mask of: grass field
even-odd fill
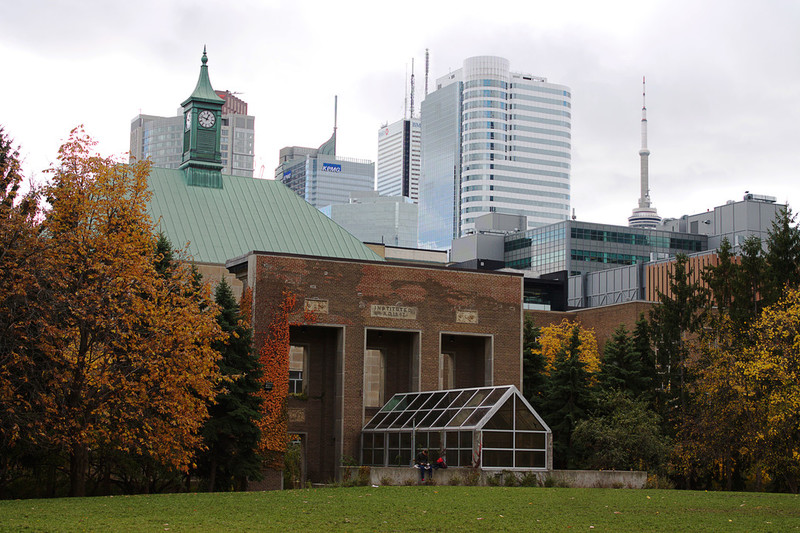
[[[741,531],[800,531],[800,497],[793,495],[779,494],[645,490],[439,486],[338,488],[248,493],[209,493],[103,497],[70,499],[0,501],[0,531],[303,531],[608,531],[621,532],[669,531],[718,532]]]

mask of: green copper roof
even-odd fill
[[[329,140],[322,144],[318,149],[318,155],[336,155],[336,133],[335,129],[332,135]]]
[[[224,99],[219,97],[212,88],[208,72],[208,68],[206,64],[208,62],[205,46],[201,60],[202,64],[197,84],[191,96],[184,101],[181,105],[184,106],[192,100],[220,104],[224,103]]]
[[[153,194],[149,207],[150,215],[157,226],[170,240],[175,248],[181,248],[188,242],[188,249],[194,261],[220,264],[251,251],[261,251],[368,260],[384,260],[357,239],[278,181],[222,175],[223,185],[222,189],[188,186],[182,170],[152,168],[148,183]]]

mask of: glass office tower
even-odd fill
[[[473,232],[475,218],[483,213],[494,212],[526,216],[528,229],[568,219],[570,202],[571,120],[571,94],[568,87],[550,83],[544,78],[528,74],[511,72],[508,60],[498,57],[480,56],[466,59],[462,68],[437,80],[435,91],[427,96],[421,107],[423,167],[420,183],[420,213],[419,232],[420,246],[439,249],[449,248],[451,239]]]

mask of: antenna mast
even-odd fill
[[[649,183],[649,157],[650,153],[647,147],[647,129],[646,106],[645,98],[646,94],[645,78],[643,75],[643,100],[641,126],[642,147],[639,152],[640,158],[640,163],[641,195],[639,201],[639,207],[646,208],[650,208]]]
[[[412,58],[411,68],[410,89],[410,118],[413,119],[414,117],[414,99],[415,87],[414,64],[414,58]]]
[[[425,96],[427,96],[428,92],[428,88],[429,66],[429,49],[426,48],[425,55],[425,75],[424,86]]]

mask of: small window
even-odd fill
[[[305,380],[306,374],[305,369],[307,358],[307,347],[302,345],[290,345],[289,362],[289,394],[300,394],[304,393],[306,386]]]

